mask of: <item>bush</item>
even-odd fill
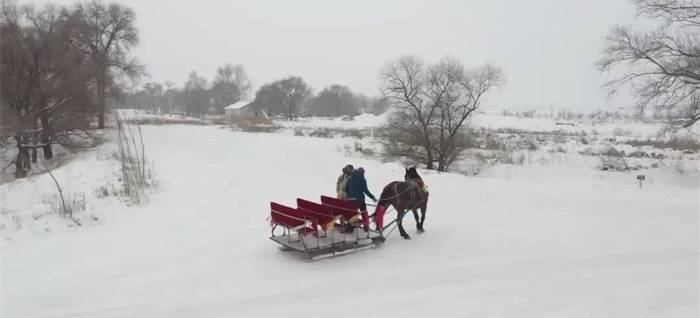
[[[625,152],[621,150],[618,150],[613,147],[609,147],[600,153],[603,154],[601,155],[612,157],[623,157],[625,156]]]
[[[531,140],[527,140],[526,142],[526,146],[527,150],[532,151],[536,151],[538,148],[538,146]]]
[[[617,157],[601,156],[600,159],[601,161],[599,165],[599,169],[603,171],[627,171],[631,170],[627,163],[625,159],[621,157]]]
[[[481,149],[490,150],[504,151],[508,148],[507,147],[505,143],[495,138],[487,137],[484,142]]]
[[[667,140],[653,140],[649,139],[645,140],[633,140],[627,141],[624,143],[636,147],[641,147],[648,146],[653,148],[662,149],[671,149],[681,151],[688,153],[696,153],[700,151],[700,141],[697,140],[689,136],[683,137],[677,136],[673,136]]]
[[[341,133],[343,137],[348,137],[352,138],[361,139],[364,137],[363,132],[358,129],[349,129],[345,130],[340,130]]]
[[[272,126],[273,124],[271,120],[267,118],[263,117],[245,116],[239,117],[231,117],[230,122],[233,126],[244,130],[251,127],[258,126]]]
[[[322,128],[318,128],[314,130],[310,133],[309,134],[310,137],[327,138],[331,138],[333,137],[333,133],[332,129],[323,127]]]

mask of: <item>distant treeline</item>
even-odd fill
[[[353,116],[362,113],[383,113],[389,106],[384,98],[370,97],[354,92],[346,86],[334,84],[326,87],[316,94],[310,86],[299,76],[290,76],[261,86],[255,93],[251,95],[251,82],[243,66],[227,64],[218,68],[215,76],[211,83],[195,71],[191,72],[183,87],[178,87],[172,82],[157,83],[153,82],[146,83],[139,89],[132,93],[125,93],[118,97],[118,104],[125,108],[142,109],[153,112],[167,113],[178,112],[193,116],[199,116],[207,114],[225,114],[225,107],[240,101],[250,100],[250,108],[255,111],[262,111],[271,116],[285,117],[289,119],[300,116]]]

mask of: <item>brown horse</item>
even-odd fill
[[[406,169],[405,182],[395,181],[385,186],[377,203],[378,208],[386,209],[389,206],[393,206],[398,214],[396,221],[399,229],[400,235],[405,239],[410,239],[410,237],[406,232],[402,225],[403,216],[410,210],[412,211],[415,219],[418,232],[424,232],[423,226],[425,219],[429,194],[425,189],[423,181],[417,173],[416,167]],[[421,214],[420,219],[417,210],[421,209]]]

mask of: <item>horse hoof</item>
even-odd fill
[[[403,238],[407,240],[410,240],[411,238],[407,233],[406,235],[402,235]]]
[[[426,231],[422,228],[420,228],[416,231],[419,233],[423,233]]]

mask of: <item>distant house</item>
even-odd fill
[[[226,116],[236,117],[249,116],[254,116],[255,112],[252,106],[252,101],[242,100],[228,106],[224,108]]]
[[[256,110],[255,104],[251,101],[239,101],[224,108],[226,115],[230,117],[261,117],[266,119],[270,118],[267,113],[263,110]]]

